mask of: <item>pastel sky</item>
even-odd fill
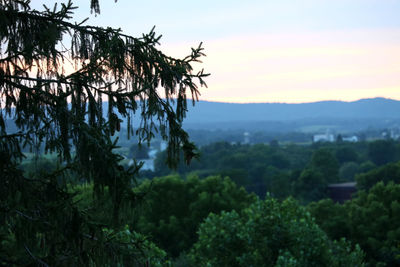
[[[207,80],[208,88],[201,88],[201,100],[232,102],[283,102],[294,103],[327,100],[339,100],[350,101],[363,98],[382,97],[400,99],[400,0],[279,0],[249,1],[224,0],[180,1],[150,0],[144,1],[120,0],[116,3],[110,0],[100,0],[102,14],[95,16],[90,14],[89,0],[74,1],[80,6],[76,14],[76,21],[90,16],[88,24],[121,28],[125,33],[138,36],[156,26],[156,32],[163,35],[160,49],[171,56],[182,57],[190,52],[190,48],[202,41],[207,56],[199,67],[212,74]],[[39,1],[33,0],[34,7],[40,8]]]

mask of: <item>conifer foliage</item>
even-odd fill
[[[183,59],[175,59],[164,54],[157,48],[160,38],[154,31],[137,38],[123,34],[120,29],[104,28],[86,25],[86,20],[79,23],[70,22],[75,8],[71,1],[41,11],[33,10],[27,0],[0,0],[0,215],[0,265],[22,265],[37,264],[45,266],[64,265],[102,265],[112,263],[140,262],[139,252],[144,249],[139,240],[122,241],[115,237],[119,230],[123,231],[125,226],[119,215],[121,210],[136,199],[131,189],[140,164],[126,170],[119,163],[122,157],[112,152],[117,143],[111,138],[121,127],[122,118],[126,118],[128,135],[136,135],[141,142],[149,142],[157,132],[168,142],[168,165],[176,165],[181,148],[187,163],[195,154],[195,148],[181,126],[187,110],[187,97],[196,102],[199,94],[198,87],[206,85],[203,79],[208,75],[202,71],[195,73],[192,67],[204,55],[201,44]],[[109,225],[98,225],[90,213],[78,208],[71,189],[71,176],[76,180],[93,182],[93,191],[97,197],[107,195],[112,199],[113,211]],[[59,162],[58,170],[30,177],[23,173],[17,165],[24,156],[23,148],[57,153]],[[91,0],[92,11],[100,13],[99,2]],[[134,116],[140,117],[140,124],[133,125]],[[103,110],[103,102],[108,104],[108,108]],[[122,255],[120,251],[129,251]]]

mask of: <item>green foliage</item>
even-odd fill
[[[147,192],[144,198],[145,203],[141,206],[137,221],[135,225],[135,229],[152,237],[155,242],[173,256],[176,257],[181,253],[189,249],[196,240],[196,232],[201,222],[207,217],[210,212],[217,213],[223,211],[240,210],[248,206],[255,199],[254,195],[249,195],[243,188],[239,188],[228,178],[222,178],[218,176],[213,176],[202,179],[192,176],[184,180],[178,176],[169,176],[145,181],[135,189],[138,192]]]
[[[30,177],[35,176],[40,176],[40,173],[46,173],[53,171],[57,169],[58,161],[54,160],[47,159],[43,157],[41,158],[36,158],[32,160],[24,162],[19,166],[25,173],[25,175]]]
[[[269,184],[267,186],[269,193],[274,197],[282,200],[290,196],[294,195],[293,184],[293,178],[294,176],[289,172],[279,172],[274,175],[271,176]]]
[[[195,243],[191,252],[192,261],[197,266],[363,266],[363,254],[357,246],[351,251],[349,244],[343,240],[339,242],[331,242],[326,235],[315,223],[311,216],[291,198],[281,202],[267,196],[266,201],[257,201],[248,208],[240,212],[233,211],[229,212],[223,212],[219,215],[210,214],[198,230],[199,240]]]
[[[339,163],[342,164],[348,162],[357,162],[358,160],[358,156],[356,151],[350,146],[342,146],[336,150],[335,155]]]
[[[328,184],[326,178],[318,169],[314,168],[305,168],[301,173],[299,177],[295,183],[295,195],[301,200],[305,202],[314,201],[319,200],[326,197],[326,189]]]
[[[229,176],[236,184],[245,187],[247,191],[256,193],[262,199],[268,191],[272,196],[282,199],[292,195],[297,197],[306,202],[318,200],[327,197],[327,186],[332,183],[337,183],[343,181],[354,181],[356,175],[373,169],[375,165],[368,159],[368,142],[350,143],[338,143],[315,144],[308,146],[291,144],[272,147],[264,144],[246,145],[231,144],[224,142],[219,142],[203,146],[200,150],[200,158],[188,166],[181,162],[176,170],[181,174],[195,173],[202,177],[213,175]],[[167,154],[159,153],[155,161],[155,175],[163,175],[171,173],[164,164]]]
[[[392,181],[396,183],[400,183],[400,162],[395,163],[390,163],[381,167],[373,169],[366,173],[360,174],[356,176],[357,185],[358,189],[367,190],[373,187],[377,183],[381,181],[386,184],[390,181]]]
[[[312,154],[310,165],[313,169],[314,168],[320,172],[323,175],[324,179],[327,183],[331,183],[339,181],[338,180],[338,174],[339,164],[337,160],[330,150],[326,148],[322,148],[317,150]]]
[[[367,192],[361,191],[356,199],[348,204],[348,211],[351,215],[351,230],[352,232],[351,239],[358,243],[365,251],[373,264],[379,261],[386,263],[389,266],[398,266],[400,262],[396,257],[400,252],[398,245],[400,238],[400,206],[399,202],[400,196],[400,185],[391,182],[385,185],[381,182],[379,182]]]
[[[355,175],[359,173],[361,168],[360,167],[356,162],[346,162],[340,167],[338,175],[341,181],[354,181]]]
[[[157,131],[168,143],[166,159],[170,166],[175,166],[182,150],[186,162],[190,161],[196,154],[194,145],[189,141],[188,135],[182,128],[182,122],[187,110],[187,94],[196,102],[198,95],[198,85],[205,85],[203,78],[208,75],[202,72],[193,73],[192,63],[197,62],[203,54],[201,46],[191,50],[191,54],[183,59],[170,58],[156,48],[160,39],[153,30],[139,39],[123,34],[120,29],[104,28],[87,25],[86,20],[78,23],[70,23],[75,8],[71,1],[52,8],[44,7],[43,11],[32,10],[27,0],[0,0],[0,125],[0,234],[3,240],[9,240],[0,249],[0,265],[48,265],[83,266],[93,262],[97,265],[124,264],[122,259],[136,257],[133,250],[127,249],[128,255],[117,255],[127,244],[119,244],[116,238],[108,238],[110,232],[103,232],[104,227],[116,234],[126,226],[120,213],[124,208],[131,207],[138,197],[131,190],[140,167],[136,164],[126,170],[120,163],[123,157],[115,153],[117,139],[110,138],[121,128],[122,117],[127,121],[128,136],[134,134],[140,142],[150,142]],[[92,190],[99,200],[103,196],[109,197],[111,207],[107,225],[100,224],[75,202],[69,186],[72,181],[93,182]],[[56,169],[30,175],[22,171],[19,165],[23,156],[22,148],[58,154]],[[92,1],[92,9],[99,13],[98,1]],[[133,128],[133,116],[139,117],[140,123]],[[103,111],[104,99],[108,107]]]
[[[189,167],[181,163],[177,170],[181,174],[196,173],[201,177],[217,174],[228,176],[239,185],[245,187],[249,192],[253,192],[263,199],[267,191],[273,196],[282,199],[294,194],[305,201],[317,200],[326,197],[326,188],[328,184],[343,181],[354,181],[354,175],[373,169],[375,165],[368,159],[368,143],[364,142],[354,143],[338,143],[315,144],[308,146],[291,144],[272,147],[264,144],[246,145],[231,144],[224,142],[220,142],[203,146],[200,150],[200,156],[199,161],[195,161]],[[167,153],[159,153],[155,161],[155,175],[163,175],[171,172],[164,164]],[[307,181],[306,177],[312,178]]]
[[[400,253],[399,243],[400,237],[400,185],[390,182],[385,186],[383,182],[379,182],[368,191],[359,191],[358,196],[344,205],[334,204],[332,201],[324,200],[317,203],[312,203],[309,207],[312,214],[316,217],[316,221],[327,234],[334,239],[338,239],[344,237],[349,240],[354,244],[359,244],[362,249],[366,252],[366,258],[371,266],[399,266],[400,260],[397,255]]]
[[[190,166],[180,164],[177,170],[181,175],[194,172],[201,177],[218,174],[229,177],[237,184],[246,188],[250,192],[254,192],[262,199],[268,191],[272,196],[282,199],[292,195],[304,202],[316,201],[327,197],[327,186],[332,183],[355,181],[357,176],[360,188],[364,188],[362,178],[374,176],[368,184],[368,189],[381,179],[375,175],[358,175],[369,171],[377,166],[369,160],[369,148],[371,143],[366,142],[350,143],[336,143],[314,144],[310,146],[303,146],[291,144],[272,147],[264,144],[246,145],[239,145],[220,142],[203,146],[200,151],[200,159]],[[171,171],[161,164],[165,161],[166,153],[161,153],[157,155],[155,169],[157,175],[169,173]],[[394,180],[397,175],[392,172],[384,180]]]
[[[143,266],[143,262],[144,263],[149,266],[161,267],[162,266],[171,266],[170,262],[167,258],[167,253],[148,240],[145,236],[136,232],[131,232],[128,226],[124,226],[126,227],[118,231],[115,231],[111,229],[103,228],[106,238],[115,242],[119,244],[123,244],[125,246],[115,247],[113,248],[115,252],[114,257],[110,259],[110,267],[116,262],[122,262],[126,266]],[[130,258],[125,256],[129,254]]]
[[[376,165],[370,161],[366,161],[361,164],[360,165],[360,173],[367,172],[377,167],[376,166]]]
[[[350,221],[347,214],[346,206],[338,203],[334,203],[331,199],[324,199],[317,202],[310,203],[308,207],[312,215],[315,219],[317,224],[325,231],[330,238],[334,240],[338,240],[343,237],[350,238],[350,227],[351,229]]]
[[[378,165],[382,165],[395,160],[397,151],[396,147],[394,142],[390,140],[379,140],[369,143],[368,152],[369,157],[374,164]]]
[[[330,149],[324,148],[320,148],[314,152],[308,165],[301,173],[298,178],[294,182],[294,188],[295,196],[304,202],[316,201],[325,198],[327,195],[327,188],[328,184],[338,181],[338,170],[339,166],[338,162],[332,153]]]
[[[207,145],[202,147],[199,152],[200,156],[199,161],[195,160],[190,166],[185,166],[182,162],[178,167],[177,171],[182,174],[194,172],[204,177],[208,175],[215,175],[228,176],[239,185],[245,187],[248,191],[256,193],[259,197],[264,197],[267,191],[274,193],[281,194],[280,190],[276,191],[273,184],[277,184],[276,177],[280,175],[287,175],[288,169],[300,167],[304,168],[311,153],[308,149],[301,149],[297,146],[277,147],[272,147],[262,144],[250,145],[243,145],[231,144],[224,142],[220,142]],[[159,153],[155,161],[155,169],[157,175],[165,175],[171,172],[163,164],[167,153]],[[284,192],[291,192],[291,188],[285,188]]]

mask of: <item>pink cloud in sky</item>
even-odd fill
[[[220,39],[208,40],[204,42],[206,57],[202,65],[211,75],[207,80],[209,88],[201,88],[201,100],[236,102],[288,102],[293,103],[326,100],[339,100],[350,101],[362,98],[381,97],[400,99],[400,29],[384,30],[375,29],[373,30],[353,30],[275,34],[241,35]],[[168,53],[178,57],[184,56],[190,45],[186,44],[174,44],[160,47]]]

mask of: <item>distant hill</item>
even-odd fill
[[[247,104],[225,103],[201,101],[193,107],[191,107],[186,120],[187,123],[218,122],[241,121],[290,121],[302,119],[330,118],[341,119],[361,119],[384,118],[400,118],[400,101],[382,98],[374,98],[372,99],[364,99],[352,102],[334,101],[323,101],[319,102],[295,104],[277,103],[251,103]]]
[[[325,101],[309,103],[292,104],[280,103],[252,103],[244,104],[201,101],[193,107],[190,107],[187,117],[184,122],[185,129],[237,129],[284,132],[291,131],[296,131],[304,129],[313,129],[318,132],[324,129],[334,129],[340,131],[350,132],[359,131],[369,128],[381,129],[395,125],[400,123],[400,101],[383,98],[374,98],[370,99],[363,99],[351,102],[335,101]]]

